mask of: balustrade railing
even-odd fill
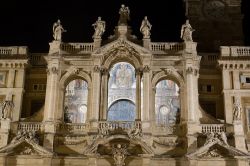
[[[223,124],[202,124],[201,127],[202,133],[212,133],[210,132],[217,133],[226,132],[226,126]]]
[[[43,59],[43,54],[31,54],[29,60],[30,58],[30,63],[33,65],[37,66],[46,65],[46,62],[44,58]]]
[[[11,55],[20,54],[22,55],[27,54],[27,47],[25,46],[13,46],[11,47],[0,47],[0,55]]]
[[[151,51],[156,52],[160,52],[164,51],[162,52],[171,51],[176,52],[180,51],[184,49],[184,47],[182,43],[166,43],[152,42],[150,47]]]
[[[66,52],[73,53],[77,53],[81,54],[85,53],[89,53],[93,52],[94,48],[94,47],[93,43],[64,43],[62,44],[61,45],[61,49]]]
[[[69,123],[62,123],[64,124],[60,124],[58,130],[59,128],[59,132],[70,132],[74,133],[81,132],[86,132],[89,128],[89,124],[87,123],[77,123],[79,124],[73,123],[75,124],[71,123],[73,124]]]
[[[235,57],[240,56],[250,56],[250,47],[233,46],[227,47],[229,46],[222,46],[221,49],[221,55],[224,56],[235,56],[233,57],[237,56]]]
[[[38,122],[19,122],[18,125],[18,130],[29,131],[35,131],[39,132],[43,131],[43,124]]]
[[[101,121],[103,122],[99,122],[99,128],[100,130],[105,129],[112,131],[117,130],[126,130],[136,128],[141,129],[141,122],[139,121]]]

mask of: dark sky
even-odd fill
[[[142,37],[139,31],[140,24],[144,16],[147,15],[149,20],[153,26],[151,35],[152,41],[179,41],[180,29],[181,25],[185,20],[184,9],[182,4],[182,0],[133,0],[70,0],[66,1],[60,0],[35,0],[31,1],[19,0],[5,0],[5,3],[1,4],[0,13],[0,18],[1,22],[0,27],[0,45],[27,45],[31,52],[48,52],[48,43],[53,40],[52,33],[52,25],[59,18],[67,32],[63,34],[63,42],[92,42],[92,36],[94,31],[91,25],[96,21],[98,16],[101,16],[106,22],[106,31],[103,37],[104,39],[113,34],[114,28],[117,24],[119,16],[118,12],[121,4],[124,4],[130,8],[131,14],[131,20],[129,23],[132,27],[134,34],[140,38]],[[248,4],[243,2],[244,4],[243,10],[246,13],[250,13],[250,9]],[[250,36],[249,31],[250,27],[245,26],[247,36]],[[247,14],[247,20],[250,18],[249,14]],[[250,44],[248,40],[246,44]],[[245,24],[249,23],[246,20]],[[247,2],[248,0],[242,0]]]

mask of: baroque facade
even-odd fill
[[[249,165],[250,121],[250,48],[242,46],[220,46],[220,51],[216,52],[218,45],[229,38],[213,39],[209,36],[215,47],[209,52],[197,50],[196,40],[201,43],[201,50],[206,50],[206,44],[209,40],[203,41],[206,36],[200,33],[205,29],[199,27],[199,21],[207,25],[217,22],[219,27],[220,19],[226,12],[216,11],[217,13],[210,15],[213,8],[227,6],[226,10],[240,8],[240,1],[221,1],[217,0],[200,2],[196,0],[185,0],[188,19],[180,29],[183,42],[153,42],[150,38],[151,25],[146,16],[143,20],[140,29],[143,37],[141,40],[132,34],[132,29],[127,22],[130,12],[128,7],[122,5],[119,12],[120,17],[114,33],[106,41],[102,41],[102,36],[105,31],[105,23],[100,16],[93,25],[95,30],[92,43],[63,43],[62,38],[64,30],[59,19],[53,26],[54,40],[49,44],[50,48],[48,54],[38,53],[29,53],[27,47],[0,47],[0,95],[1,103],[0,152],[0,165],[70,165],[102,166],[167,165],[233,165],[242,166]],[[230,19],[228,14],[227,24],[240,22],[241,17],[234,17]],[[234,34],[239,40],[242,34],[240,30]],[[196,33],[193,40],[192,32]],[[197,11],[204,8],[204,12]],[[207,47],[211,48],[210,42]]]

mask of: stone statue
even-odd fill
[[[115,148],[115,145],[113,145],[112,150],[113,154],[113,158],[115,162],[115,166],[124,166],[125,164],[124,160],[125,160],[127,153],[127,149],[125,144],[122,148],[122,145],[121,144],[117,144]]]
[[[4,119],[11,119],[12,117],[12,116],[14,105],[13,101],[9,101],[7,100],[5,101],[0,104],[1,110],[1,115],[2,113],[1,118]]]
[[[242,116],[242,110],[240,102],[238,98],[236,98],[233,109],[233,119],[236,120],[241,120]]]
[[[94,38],[101,38],[101,37],[105,31],[105,27],[106,25],[105,21],[102,21],[100,16],[99,18],[98,16],[98,20],[93,24],[91,25],[93,26],[95,31],[93,37]]]
[[[53,24],[53,34],[54,40],[59,41],[63,40],[62,39],[62,33],[67,31],[65,30],[64,29],[61,24],[60,20],[58,18],[58,21]]]
[[[181,30],[181,36],[180,36],[182,40],[187,41],[193,41],[192,36],[193,31],[195,31],[191,26],[188,19],[187,21],[186,19],[186,23],[182,25]]]
[[[130,11],[128,7],[124,7],[126,6],[123,4],[122,4],[120,9],[119,12],[120,16],[119,20],[118,25],[127,25],[127,22],[130,18],[129,14],[130,16]]]
[[[152,26],[149,21],[148,22],[147,16],[145,16],[141,24],[140,31],[143,35],[143,38],[150,38],[151,33],[150,32],[150,31],[152,27]]]
[[[221,141],[226,145],[228,145],[226,133],[225,132],[221,132],[220,135]]]

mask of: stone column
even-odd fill
[[[148,132],[150,127],[150,111],[151,97],[150,97],[152,89],[151,91],[152,86],[151,88],[150,70],[149,66],[145,66],[143,70],[143,110],[141,120],[142,118],[142,127],[145,132]]]
[[[143,47],[144,47],[148,49],[152,49],[150,47],[151,43],[151,39],[149,38],[143,38]]]
[[[15,77],[15,69],[10,69],[8,73],[8,79],[7,84],[7,88],[13,88],[14,87]]]
[[[95,65],[92,74],[92,89],[91,94],[92,92],[91,98],[92,110],[90,110],[89,115],[89,121],[91,124],[92,128],[97,128],[98,126],[99,115],[100,103],[100,98],[101,80],[101,74],[100,76],[101,68],[97,65]]]
[[[101,90],[101,99],[100,104],[101,102],[100,106],[101,114],[101,120],[107,120],[107,116],[108,102],[108,79],[109,73],[108,69],[104,68],[103,67],[101,74],[102,72]]]
[[[237,97],[234,97],[234,101],[235,103],[234,107],[237,107],[238,107],[238,108],[241,112],[240,118],[236,119],[238,117],[234,117],[233,124],[234,131],[235,147],[240,150],[244,152],[248,152],[246,148],[246,143],[243,126],[242,118],[242,114],[241,99],[239,96],[235,96]],[[239,104],[238,106],[236,102],[239,102]],[[234,109],[236,108],[232,108]]]
[[[58,66],[50,66],[47,70],[47,84],[46,91],[44,115],[44,121],[50,122],[55,120],[54,119],[56,114],[57,108],[57,103],[59,79],[59,71]]]
[[[239,70],[235,69],[233,72],[233,86],[234,90],[239,90],[240,88],[240,77]],[[227,81],[229,82],[228,79]]]
[[[3,147],[7,145],[8,143],[9,134],[10,128],[11,120],[7,119],[1,119],[0,123],[1,123],[0,133],[1,139],[0,143],[0,147]]]
[[[141,69],[136,69],[136,120],[141,120],[141,76],[142,74]]]

